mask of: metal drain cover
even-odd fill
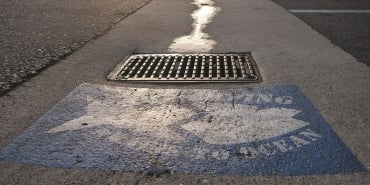
[[[134,54],[129,56],[112,71],[108,78],[109,80],[122,81],[149,82],[261,82],[262,80],[255,62],[251,54],[249,53],[243,53],[241,54]]]

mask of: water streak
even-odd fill
[[[211,0],[194,0],[194,4],[199,8],[191,14],[194,20],[193,25],[192,23],[193,28],[192,32],[188,35],[176,38],[170,46],[168,50],[171,52],[186,52],[184,53],[191,52],[209,52],[214,46],[217,42],[211,39],[210,40],[211,36],[204,32],[203,33],[203,29],[207,26],[208,23],[212,22],[213,17],[222,9],[214,6],[214,2]]]

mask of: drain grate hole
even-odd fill
[[[217,68],[219,67],[217,64],[216,60],[216,56],[212,56],[209,58],[213,59],[211,60],[212,66],[212,75],[210,76],[214,77],[218,77],[219,76],[217,72]]]
[[[196,71],[196,73],[195,77],[200,77],[201,71],[202,63],[198,56],[196,56],[196,67],[194,68]]]
[[[153,72],[154,74],[153,73],[151,77],[159,78],[160,75],[162,70],[163,70],[165,63],[165,61],[169,58],[167,57],[162,57],[159,61],[156,67]]]
[[[168,58],[165,63],[164,68],[160,76],[160,78],[166,78],[168,75],[171,67],[174,60],[174,58]]]
[[[194,67],[195,60],[195,56],[190,56],[190,63],[189,67],[187,71],[187,77],[190,78],[191,78],[193,74],[193,70],[192,70]]]
[[[241,67],[241,66],[240,62],[241,64],[240,57],[235,56],[232,58],[234,58],[236,70],[236,73],[238,77],[243,77]]]
[[[184,76],[186,77],[185,75],[187,65],[188,67],[188,62],[189,58],[190,57],[186,56],[184,57],[183,58],[182,65],[180,64],[181,65],[180,72],[178,77],[183,78]]]
[[[178,70],[180,63],[180,62],[179,58],[175,58],[174,63],[173,61],[173,66],[171,68],[172,73],[171,73],[170,77],[172,78],[176,77],[177,72],[178,74]]]
[[[150,78],[148,77],[152,76],[156,66],[157,66],[159,62],[163,57],[158,58],[160,57],[157,58],[151,63],[150,64],[147,71],[146,70],[144,74],[145,78]]]
[[[208,77],[206,78],[212,77],[212,69],[211,71],[212,67],[212,62],[210,60],[210,56],[205,56],[205,64],[204,73],[204,77]]]
[[[231,57],[229,56],[226,57],[227,64],[227,68],[229,77],[234,77],[233,69],[232,60],[231,62]]]
[[[222,77],[226,77],[225,70],[225,63],[219,58],[216,59],[218,60],[220,67],[220,76]]]

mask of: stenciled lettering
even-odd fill
[[[272,142],[279,150],[280,148],[280,151],[285,152],[286,152],[293,149],[293,147],[287,144],[285,140],[283,139],[280,140]]]
[[[251,147],[241,147],[239,152],[245,156],[245,157],[250,158],[254,158],[258,156],[258,151],[255,149]]]
[[[271,94],[258,94],[257,93],[255,102],[258,103],[268,103],[272,102],[272,99],[273,95]]]
[[[296,136],[291,136],[289,137],[292,142],[298,147],[302,147],[302,146],[310,143],[310,142]]]
[[[267,143],[263,144],[262,144],[258,146],[258,149],[259,153],[263,154],[267,156],[276,154],[276,151],[274,150],[272,150],[272,148],[271,144]]]
[[[306,129],[306,130],[299,133],[299,134],[304,136],[310,139],[312,140],[310,141],[316,141],[317,139],[322,137],[322,136],[316,133],[309,129]]]
[[[293,97],[289,96],[279,96],[281,97],[276,97],[275,100],[276,103],[281,104],[287,105],[288,104],[292,104],[293,100]]]
[[[234,101],[234,102],[238,104],[241,103],[245,103],[249,104],[258,103],[258,104],[265,103],[271,103],[275,102],[278,104],[284,105],[288,105],[293,103],[293,97],[291,96],[281,96],[274,98],[272,94],[267,93],[263,94],[255,93],[251,93],[243,91],[239,91],[237,90],[232,93],[234,94],[227,94],[222,97],[228,102]]]
[[[229,158],[230,155],[228,151],[224,150],[216,150],[212,152],[212,157],[219,160],[224,160],[228,158]]]

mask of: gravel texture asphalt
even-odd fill
[[[84,1],[66,0],[62,1],[54,0],[16,0],[14,1],[6,0],[0,2],[0,94],[3,94],[16,85],[33,76],[46,67],[55,63],[83,45],[93,39],[103,34],[116,23],[150,1],[151,0],[107,0],[103,1],[97,0]]]

